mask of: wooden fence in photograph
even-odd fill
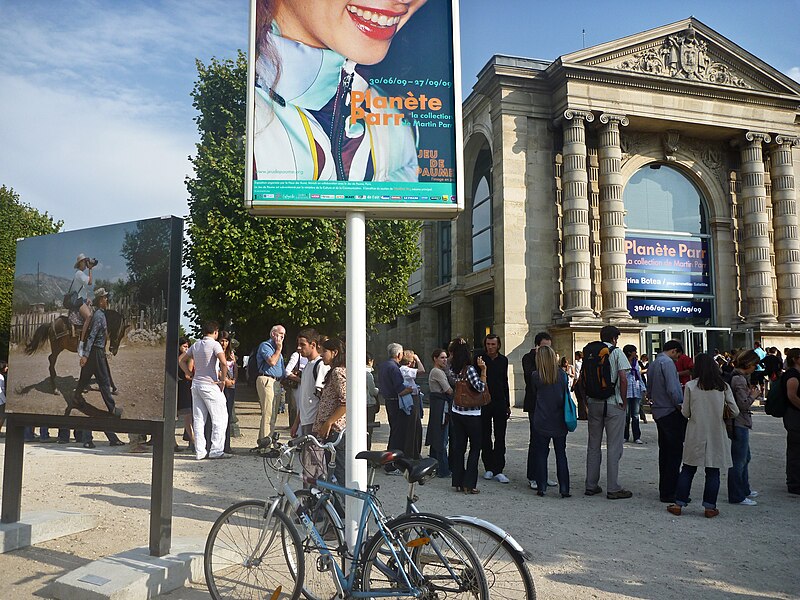
[[[116,298],[112,297],[111,308],[121,313],[130,324],[132,329],[143,329],[151,331],[167,320],[167,309],[165,300],[163,296],[158,299],[153,299],[148,305],[143,305],[135,301],[134,296],[128,296]],[[16,344],[28,344],[39,325],[51,323],[58,317],[66,314],[67,310],[43,312],[34,310],[28,313],[14,314],[11,319],[10,342]]]

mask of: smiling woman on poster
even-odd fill
[[[394,38],[426,0],[328,0],[256,0],[256,37],[254,144],[254,180],[285,180],[417,181],[418,163],[414,130],[397,105],[404,100],[399,97],[388,107],[388,98],[358,73],[357,65],[375,65],[385,58]]]

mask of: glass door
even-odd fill
[[[660,330],[648,330],[643,330],[643,335],[644,341],[640,350],[640,354],[645,352],[650,360],[651,360],[662,351],[663,346],[667,339],[667,331],[662,329]]]

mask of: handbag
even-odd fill
[[[735,435],[734,422],[735,418],[732,412],[727,403],[725,403],[723,409],[723,420],[728,438],[731,440],[735,439]]]
[[[476,391],[470,384],[466,377],[466,367],[461,373],[460,377],[455,384],[453,400],[456,407],[463,409],[471,409],[480,408],[491,403],[491,397],[488,390],[488,386],[485,386],[483,392]]]
[[[564,413],[565,423],[569,432],[574,432],[577,427],[577,410],[570,393],[568,382],[565,386],[564,399]]]
[[[71,291],[74,284],[74,278],[67,292],[63,297],[62,304],[64,308],[70,310],[74,310],[77,302],[77,291]]]

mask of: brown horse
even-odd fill
[[[63,315],[48,324],[44,324],[37,328],[31,340],[25,347],[25,354],[31,355],[41,348],[48,339],[50,343],[51,353],[48,358],[49,364],[50,380],[52,384],[54,394],[58,393],[56,386],[56,373],[55,366],[58,355],[63,351],[77,352],[78,344],[78,336],[75,332],[80,330],[70,324],[67,316]],[[108,309],[105,313],[108,328],[109,348],[112,355],[116,356],[121,341],[130,325],[126,323],[124,317],[118,312]]]

